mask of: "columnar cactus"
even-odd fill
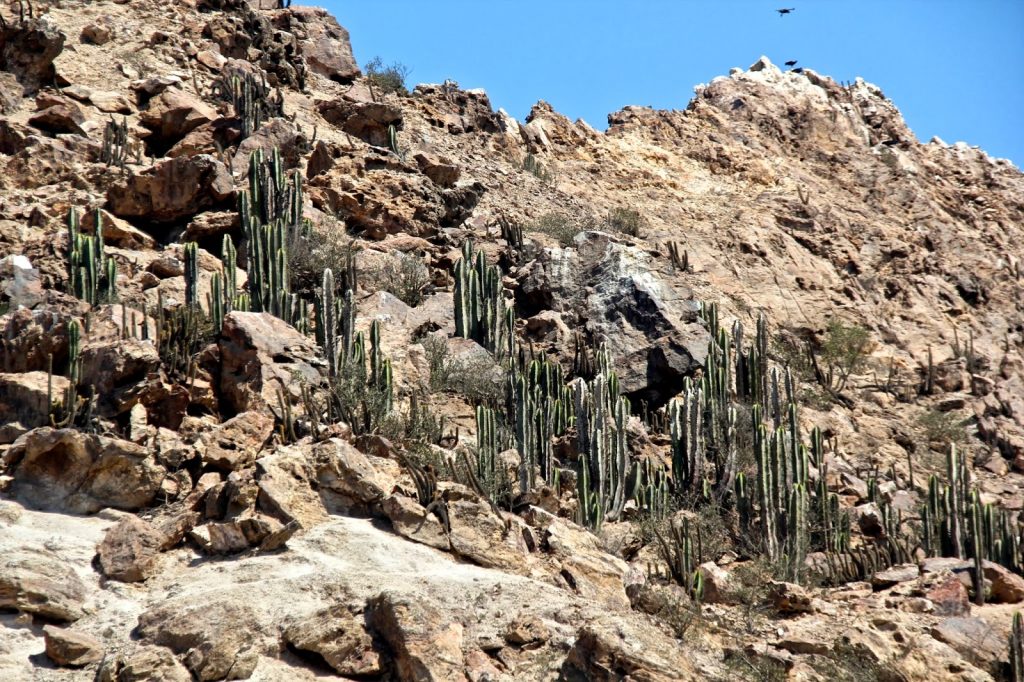
[[[186,242],[183,247],[184,255],[184,273],[186,289],[186,304],[194,308],[198,307],[199,303],[198,289],[199,287],[198,252],[198,245],[194,242]]]
[[[1013,616],[1011,633],[1009,637],[1009,646],[1010,678],[1011,682],[1024,682],[1024,618],[1020,612],[1016,612]]]
[[[463,248],[463,257],[456,263],[454,295],[456,335],[475,340],[496,355],[511,357],[514,353],[514,312],[505,304],[501,287],[502,274],[499,267],[488,265],[483,251],[474,253],[472,240],[467,240]]]

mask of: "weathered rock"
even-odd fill
[[[460,168],[447,159],[434,157],[433,155],[422,153],[417,153],[414,158],[421,171],[434,182],[439,185],[446,188],[453,187],[459,179],[461,172]]]
[[[989,593],[989,600],[998,603],[1018,603],[1024,600],[1024,579],[1001,565],[990,561],[984,561],[983,566],[984,579],[992,584]]]
[[[102,220],[104,243],[125,249],[138,250],[157,249],[157,242],[154,238],[125,221],[100,208],[99,212]],[[85,234],[95,234],[95,223],[96,211],[88,211],[80,217],[80,229]]]
[[[149,100],[148,108],[141,112],[139,119],[141,124],[153,132],[150,141],[166,150],[200,125],[213,121],[217,116],[217,112],[203,101],[192,96],[177,88],[171,87]]]
[[[29,372],[17,374],[0,374],[0,414],[4,415],[6,423],[0,424],[0,444],[11,443],[24,433],[36,427],[49,424],[50,410],[48,399],[59,399],[64,393],[70,383],[66,378],[59,376],[52,376],[45,372]]]
[[[41,86],[52,84],[54,77],[53,62],[61,52],[66,38],[47,15],[16,23],[10,23],[0,31],[0,70],[14,74],[26,91],[33,92]]]
[[[887,588],[899,583],[915,580],[919,577],[919,570],[917,564],[904,564],[893,566],[884,570],[876,572],[872,577],[871,581],[873,586],[879,589]]]
[[[248,411],[236,415],[203,436],[205,447],[203,458],[204,462],[223,471],[235,471],[251,464],[256,458],[273,431],[274,419],[266,414],[253,411]]]
[[[968,660],[980,664],[1003,657],[1006,650],[1006,643],[1004,637],[992,628],[990,624],[981,618],[957,617],[943,620],[930,629],[930,633],[936,639],[949,645]]]
[[[109,42],[112,38],[113,32],[110,26],[105,23],[91,23],[83,27],[80,36],[81,42],[102,46]]]
[[[272,151],[276,148],[279,152],[286,167],[296,166],[308,147],[307,139],[286,119],[276,118],[266,123],[239,144],[234,156],[232,164],[236,177],[244,177],[248,174],[251,154],[258,150],[262,150],[264,158],[270,158]]]
[[[103,657],[103,645],[99,640],[83,633],[50,625],[44,626],[45,652],[48,658],[59,666],[76,667],[81,667],[100,661]]]
[[[582,627],[566,658],[564,669],[569,679],[584,679],[595,682],[610,682],[628,679],[655,682],[700,679],[681,648],[671,639],[656,629],[644,627],[627,616],[595,620]]]
[[[362,619],[355,616],[344,605],[337,605],[301,620],[284,629],[284,640],[296,649],[318,653],[338,674],[350,676],[362,676],[381,675],[384,671],[383,662],[379,653],[374,649],[372,640]]]
[[[447,530],[435,515],[427,513],[425,508],[409,497],[397,493],[391,495],[382,502],[382,511],[391,522],[394,529],[399,535],[413,541],[422,543],[440,550],[449,551],[451,546]]]
[[[520,618],[510,623],[505,632],[504,637],[506,641],[515,646],[539,646],[551,639],[551,633],[548,627],[538,618]]]
[[[29,432],[20,437],[4,456],[4,462],[13,479],[10,490],[13,496],[32,508],[87,514],[96,512],[105,507],[136,510],[150,504],[159,490],[166,472],[146,449],[131,442],[82,432],[74,429],[58,429],[43,427]]]
[[[703,579],[703,592],[702,601],[711,604],[719,603],[724,604],[735,604],[740,603],[740,597],[737,586],[730,572],[713,562],[706,562],[698,567]]]
[[[150,608],[139,616],[137,632],[143,640],[167,647],[179,655],[184,655],[184,663],[198,680],[245,679],[251,675],[257,663],[259,651],[265,644],[264,639],[266,635],[252,607],[235,601],[214,598],[201,604],[179,599]]]
[[[283,524],[274,517],[258,514],[218,523],[210,523],[195,527],[188,534],[200,547],[205,553],[222,555],[233,554],[255,548],[264,551],[272,551],[283,546],[299,527],[297,523]]]
[[[349,83],[361,74],[353,55],[348,31],[337,23],[336,19],[324,9],[317,7],[300,6],[291,8],[288,17],[290,21],[290,29],[298,35],[300,53],[311,71],[341,83]]]
[[[192,682],[193,678],[190,672],[168,649],[161,646],[150,646],[144,645],[138,647],[130,653],[122,656],[108,657],[101,666],[100,674],[97,678],[97,682],[109,680],[111,682],[148,682],[158,680],[162,682]]]
[[[6,372],[47,372],[49,365],[48,357],[52,356],[54,371],[59,373],[68,361],[68,324],[72,315],[80,312],[84,314],[84,304],[77,300],[67,301],[69,307],[74,306],[79,309],[64,311],[51,309],[30,310],[20,309],[0,318],[0,322],[7,321],[0,333],[0,369]]]
[[[95,344],[89,343],[81,350],[82,384],[94,386],[99,399],[100,406],[109,409],[115,414],[127,412],[139,399],[137,385],[160,368],[160,356],[153,342],[129,337],[122,340]]]
[[[515,291],[517,303],[527,318],[545,310],[561,312],[568,325],[583,324],[594,338],[606,339],[624,392],[652,403],[664,402],[678,391],[684,377],[704,362],[708,341],[707,331],[697,320],[697,304],[691,293],[661,278],[651,264],[651,256],[641,249],[621,243],[604,232],[585,232],[576,236],[576,249],[545,249],[522,277]],[[597,315],[586,311],[601,311]]]
[[[939,616],[947,617],[964,616],[970,615],[971,608],[968,590],[957,576],[948,575],[925,593],[925,597],[934,604],[934,613]]]
[[[89,102],[103,113],[118,113],[127,115],[134,113],[134,108],[131,102],[122,93],[98,90],[93,90],[89,96]]]
[[[369,102],[363,103],[332,100],[317,103],[318,109],[323,117],[346,132],[374,146],[385,147],[389,145],[389,126],[401,128],[402,112],[398,106],[381,102]]]
[[[367,621],[370,627],[387,642],[394,654],[400,679],[427,682],[459,682],[467,679],[463,670],[463,625],[446,618],[444,613],[424,601],[414,600],[402,595],[384,592],[367,604]]]
[[[57,556],[47,551],[25,548],[6,553],[0,557],[0,608],[34,614],[57,621],[77,621],[83,614],[82,606],[87,594],[86,586],[73,569]]]
[[[629,600],[626,594],[624,580],[630,568],[626,562],[603,551],[599,539],[584,529],[538,511],[538,518],[543,514],[543,521],[532,525],[541,532],[542,542],[553,557],[559,561],[560,574],[570,582],[569,587],[583,597],[597,601],[608,608],[619,609],[628,607]]]
[[[327,510],[317,490],[316,466],[311,462],[312,458],[304,447],[278,447],[274,453],[260,458],[256,463],[258,494],[258,506],[260,510],[286,524],[296,522],[303,528],[309,528],[327,519]]]
[[[784,582],[773,581],[769,584],[768,593],[768,599],[779,613],[786,614],[813,613],[815,609],[811,598],[801,586]]]
[[[189,157],[180,157],[161,162],[143,172],[131,175],[123,182],[112,186],[107,192],[107,207],[117,216],[129,218],[142,218],[155,223],[165,223],[177,221],[190,217],[202,210],[220,205],[233,194],[233,187],[229,172],[221,162],[208,154]]]
[[[164,534],[140,518],[129,515],[108,530],[98,549],[99,565],[106,578],[124,582],[141,582],[154,575],[157,569],[159,552],[168,539]]]
[[[32,308],[44,300],[39,269],[33,268],[31,261],[23,255],[10,255],[0,259],[0,292],[6,296],[10,307],[16,309],[21,306]]]
[[[54,134],[73,134],[82,135],[86,134],[81,126],[85,119],[80,109],[73,102],[65,102],[50,106],[38,112],[29,119],[29,124],[40,130]]]
[[[321,384],[322,379],[317,367],[320,363],[315,343],[276,317],[267,313],[231,312],[226,316],[222,333],[218,341],[222,363],[220,388],[224,405],[228,413],[238,413],[254,409],[272,417],[276,412],[279,390],[297,402],[300,396],[300,384],[304,381],[313,386]]]
[[[334,438],[315,447],[313,451],[318,487],[332,491],[343,498],[342,502],[350,506],[365,506],[380,503],[386,496],[390,488],[388,479],[379,473],[370,461],[368,457],[344,440]]]

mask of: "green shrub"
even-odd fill
[[[938,445],[945,449],[951,444],[962,444],[967,438],[967,433],[962,422],[958,419],[954,413],[935,410],[929,410],[918,418],[918,423],[922,430],[927,443]]]
[[[424,291],[430,282],[429,271],[420,258],[405,253],[401,253],[390,257],[381,265],[367,272],[367,277],[375,289],[388,291],[411,307],[416,307],[422,302]]]
[[[573,245],[575,235],[580,231],[577,225],[568,217],[554,213],[549,213],[542,216],[536,221],[526,226],[526,231],[546,234],[556,239],[561,246],[565,247]]]
[[[408,91],[405,85],[405,81],[412,69],[399,62],[395,62],[386,67],[379,56],[374,58],[364,66],[364,71],[367,81],[371,88],[381,94],[395,93],[401,95],[407,95]]]
[[[828,324],[825,340],[820,351],[821,359],[828,369],[828,379],[830,387],[837,391],[843,391],[848,381],[849,377],[862,369],[872,348],[869,330],[856,324],[847,325],[836,319],[831,319]]]
[[[490,406],[499,405],[504,398],[504,380],[495,376],[495,366],[490,359],[481,355],[467,360],[454,359],[449,352],[446,339],[436,335],[430,335],[422,340],[430,373],[430,389],[436,392],[449,392],[464,396],[472,405],[482,404]]]
[[[647,220],[638,210],[619,207],[610,211],[606,220],[606,229],[638,238],[643,237],[647,226]]]

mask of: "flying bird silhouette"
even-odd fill
[[[775,10],[779,13],[780,17],[791,13],[796,10],[794,9],[796,8],[784,8]]]
[[[784,62],[785,66],[790,67],[794,67],[798,62],[798,60],[792,60]]]

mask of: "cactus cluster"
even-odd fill
[[[499,267],[488,265],[483,251],[474,253],[472,240],[467,240],[463,248],[462,258],[456,263],[454,293],[456,334],[464,338],[473,339],[497,356],[511,357],[515,352],[514,322],[515,318],[514,309],[506,305],[502,295],[502,274]]]
[[[519,477],[519,489],[522,494],[535,488],[538,470],[542,480],[549,485],[554,483],[556,472],[552,450],[552,438],[561,436],[574,421],[572,392],[566,384],[561,366],[547,359],[533,359],[523,367],[515,367],[510,374],[511,417],[517,449],[521,458]]]
[[[302,218],[303,197],[301,176],[296,172],[286,176],[279,150],[275,148],[270,158],[265,160],[261,150],[254,151],[250,157],[249,189],[238,192],[238,209],[243,229],[247,239],[247,266],[250,310],[254,312],[270,312],[303,332],[307,330],[308,323],[306,306],[297,295],[291,293],[288,265],[288,245],[306,233],[308,226]]]
[[[105,127],[100,159],[106,166],[116,166],[123,169],[127,160],[128,144],[128,137],[127,120],[126,118],[119,124],[112,119],[108,121]]]
[[[273,96],[262,72],[259,78],[253,74],[247,73],[242,75],[223,74],[213,85],[213,92],[218,99],[231,103],[236,115],[240,122],[242,138],[247,138],[260,128],[264,122],[272,118],[284,116],[283,95],[279,88]]]
[[[654,535],[658,541],[662,558],[668,566],[671,576],[676,583],[684,587],[692,600],[699,603],[703,596],[703,577],[698,566],[704,561],[702,541],[699,526],[692,531],[689,518],[683,517],[679,523],[671,523],[668,527],[668,539],[656,530]]]
[[[1024,618],[1020,612],[1017,612],[1013,615],[1011,632],[1009,638],[1009,646],[1010,682],[1024,682]]]
[[[101,300],[113,301],[116,297],[117,266],[115,260],[106,258],[103,240],[103,223],[101,211],[97,208],[94,214],[94,236],[81,234],[78,212],[73,206],[69,211],[67,219],[68,235],[68,246],[67,257],[69,282],[68,287],[69,293],[96,306]]]
[[[572,383],[579,466],[577,481],[579,523],[598,532],[603,522],[619,520],[628,499],[627,493],[630,459],[626,439],[626,426],[630,411],[629,399],[621,395],[618,377],[612,369],[608,350],[603,348],[597,352],[598,374],[588,383],[577,377]]]
[[[951,445],[947,457],[947,484],[941,484],[937,476],[930,477],[927,501],[922,510],[923,548],[929,556],[949,556],[972,559],[975,563],[974,575],[976,592],[975,596],[979,603],[984,599],[982,562],[986,560],[998,563],[1018,573],[1024,573],[1024,562],[1021,551],[1021,534],[1014,519],[1006,511],[991,504],[983,504],[976,489],[972,489],[967,462],[958,453],[955,445]]]

